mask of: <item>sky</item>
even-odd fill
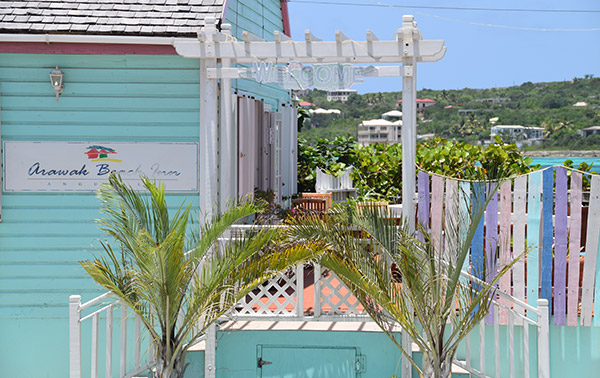
[[[339,30],[353,40],[365,41],[367,30],[372,30],[380,40],[392,40],[396,30],[401,27],[402,15],[414,15],[424,40],[444,40],[447,51],[445,57],[437,62],[419,63],[417,71],[417,89],[448,89],[504,87],[521,84],[525,82],[544,82],[569,80],[586,75],[600,76],[600,0],[505,0],[501,1],[477,0],[291,0],[288,4],[292,36],[296,40],[304,40],[304,30],[309,29],[313,35],[326,41],[335,40],[335,31]],[[365,82],[351,87],[360,93],[401,91],[401,78],[366,78]],[[438,9],[440,7],[480,9]],[[516,9],[528,11],[510,11],[506,9]]]

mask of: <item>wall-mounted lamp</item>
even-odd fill
[[[59,99],[59,94],[63,93],[64,88],[63,81],[64,74],[56,65],[56,68],[52,71],[49,73],[51,83],[54,91],[56,94],[56,100],[58,103]]]

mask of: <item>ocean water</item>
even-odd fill
[[[589,164],[593,163],[592,172],[600,173],[600,157],[532,157],[532,165],[540,164],[542,168],[555,165],[562,165],[565,160],[573,160],[573,167],[577,168],[581,162],[585,162]]]

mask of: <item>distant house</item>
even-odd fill
[[[600,135],[600,126],[592,126],[577,131],[578,134],[584,137]]]
[[[527,127],[520,125],[496,125],[491,127],[491,138],[493,139],[495,135],[509,137],[511,140],[513,142],[519,146],[525,144],[532,144],[541,141],[543,137],[543,132],[544,128],[538,127]]]
[[[309,113],[312,114],[334,114],[341,115],[341,111],[338,109],[326,109],[318,108],[316,109],[309,109]]]
[[[305,101],[300,101],[299,104],[300,107],[304,109],[308,109],[315,106],[315,105],[309,102]]]
[[[437,104],[437,102],[431,99],[427,98],[423,99],[418,99],[416,100],[417,104],[417,111],[421,111],[426,108],[433,106]],[[403,100],[399,100],[396,103],[399,107]]]
[[[382,119],[393,121],[401,120],[402,118],[402,112],[401,112],[397,110],[393,110],[382,114]]]
[[[367,120],[358,125],[358,143],[363,146],[380,143],[389,144],[399,143],[401,139],[402,120],[398,120],[394,122],[384,119],[375,119],[373,120]]]
[[[588,103],[584,101],[579,101],[577,102],[571,106],[575,107],[585,107],[589,106],[589,103]]]
[[[509,101],[511,100],[508,98],[495,97],[493,98],[487,98],[479,99],[475,100],[476,102],[485,103],[497,104]]]
[[[327,94],[327,100],[331,102],[331,101],[335,101],[346,102],[348,99],[350,95],[355,94],[358,92],[356,90],[348,89],[343,89],[345,90],[340,90],[328,91]]]

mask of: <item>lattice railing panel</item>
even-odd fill
[[[297,292],[298,284],[297,276],[294,270],[289,271],[274,278],[266,282],[250,293],[234,307],[234,314],[238,316],[250,315],[254,316],[259,315],[295,315],[297,307]]]
[[[320,307],[322,315],[366,315],[364,309],[358,300],[334,273],[330,271],[325,271],[320,277]]]

